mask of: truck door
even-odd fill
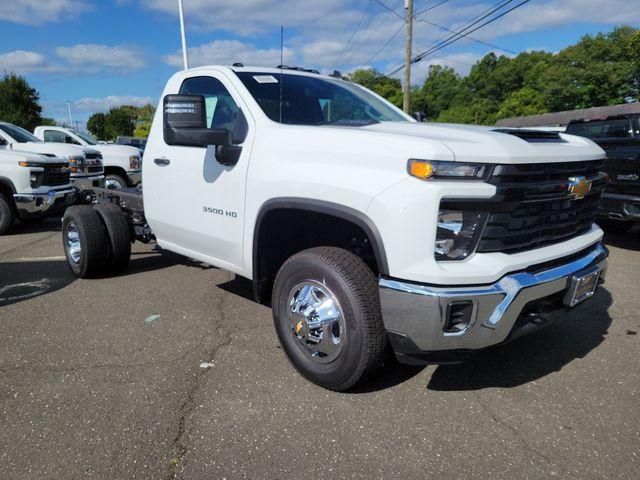
[[[185,79],[180,88],[179,94],[204,95],[206,104],[207,124],[209,128],[224,128],[233,131],[240,116],[244,116],[248,125],[238,162],[231,166],[222,165],[216,158],[216,146],[204,148],[166,145],[160,134],[154,144],[162,147],[145,153],[146,164],[143,184],[150,173],[149,183],[154,189],[150,192],[145,191],[145,209],[155,234],[161,246],[237,272],[243,269],[242,258],[245,193],[245,181],[250,158],[254,129],[251,116],[241,112],[241,100],[226,78],[209,75],[203,75]],[[146,202],[150,194],[154,200]]]

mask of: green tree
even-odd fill
[[[30,131],[42,123],[42,109],[39,103],[39,95],[36,89],[30,86],[24,77],[14,74],[5,74],[0,81],[0,120],[6,121],[22,127]]]
[[[460,88],[461,77],[451,68],[439,65],[430,65],[428,75],[422,87],[417,94],[415,101],[417,110],[425,112],[429,120],[433,120],[437,119],[440,113],[450,108]]]
[[[99,140],[107,140],[106,129],[106,115],[103,113],[95,113],[90,116],[87,122],[87,128],[91,134]]]
[[[105,115],[105,136],[107,139],[114,140],[119,136],[132,136],[135,128],[135,119],[137,115],[136,107],[129,106],[125,105],[117,108],[111,108],[109,112]]]
[[[397,106],[402,106],[402,88],[400,80],[387,77],[381,73],[374,69],[357,69],[348,76],[349,80],[359,84],[375,92]]]
[[[136,126],[134,132],[135,137],[147,138],[149,134],[153,118],[155,112],[155,108],[149,104],[148,105],[138,108],[136,123]]]
[[[512,93],[503,101],[497,114],[497,119],[521,116],[525,116],[539,114],[547,112],[546,99],[543,93],[530,87],[525,87]]]

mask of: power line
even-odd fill
[[[364,21],[373,3],[368,2],[367,7],[363,13],[357,26],[352,32],[348,40],[345,44],[343,48],[338,57],[339,59],[343,59],[342,58],[353,39],[356,33],[360,28]]]
[[[345,58],[343,63],[347,63],[347,60],[350,60],[355,54],[359,50],[365,45],[366,45],[371,38],[377,30],[377,28],[371,30],[369,34],[361,44],[359,39],[354,43],[352,51],[349,55]],[[383,11],[383,7],[379,5],[379,8],[375,15],[370,21],[365,29],[363,29],[363,32],[371,25],[376,16]],[[384,22],[384,17],[381,17],[381,21],[377,27],[381,26]],[[396,3],[392,9],[393,11],[401,2],[401,0]],[[360,45],[356,44],[360,43]],[[404,18],[403,21],[404,24]]]
[[[496,45],[491,43],[479,40],[469,36],[467,36],[468,39],[477,43],[510,53],[515,55],[518,53],[513,51]],[[423,22],[445,31],[454,33],[454,30],[448,28],[422,18],[416,18],[416,21]]]
[[[340,58],[339,64],[348,62],[347,60],[351,59],[357,49],[360,42],[361,37],[378,15],[382,12],[383,8],[379,5],[378,8],[371,17],[366,24],[358,33],[357,37],[354,41],[351,46],[351,52]],[[370,5],[374,5],[372,1],[370,1]]]
[[[489,21],[470,31],[466,32],[468,30],[510,3],[511,3],[515,0],[507,0],[498,3],[470,20],[459,30],[447,37],[432,42],[427,50],[416,56],[412,59],[412,63],[419,61],[427,55],[445,47],[484,26],[496,20],[513,10],[513,8],[497,16]],[[387,76],[391,76],[404,68],[403,64],[387,74]],[[526,0],[514,8],[516,8],[531,0]]]
[[[385,43],[365,64],[366,65],[370,64],[389,44],[393,41],[404,27],[405,23],[403,22],[396,31]]]
[[[451,0],[443,0],[439,2],[416,13],[414,14],[414,18],[417,17],[422,14],[434,9],[439,6]]]
[[[384,8],[388,11],[399,17],[399,18],[403,20],[403,22],[405,21],[405,17],[400,14],[390,7],[388,6],[383,2],[379,0],[373,0],[374,2],[378,4]]]
[[[525,0],[494,17],[486,22],[476,27],[468,32],[462,34],[457,38],[453,39],[449,41],[443,45],[439,45],[433,48],[429,52],[424,52],[417,56],[415,61],[419,61],[426,56],[437,51],[441,50],[447,46],[463,38],[485,26],[490,24],[506,15],[512,11],[522,6],[531,0]]]

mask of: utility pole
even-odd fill
[[[403,98],[403,109],[405,113],[409,114],[410,88],[411,90],[410,81],[410,73],[412,53],[412,37],[413,15],[413,0],[405,0],[405,5],[406,33],[406,40],[405,63],[404,75]]]
[[[68,111],[69,119],[69,128],[71,128],[72,129],[74,124],[72,118],[71,108],[71,104],[70,100],[67,100]]]
[[[180,19],[181,35],[183,55],[183,59],[184,69],[188,70],[189,66],[188,65],[188,55],[186,37],[185,30],[184,17],[183,0],[178,0],[179,15]]]

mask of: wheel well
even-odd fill
[[[115,166],[105,166],[104,171],[104,175],[113,174],[118,175],[122,177],[126,182],[127,180],[127,176],[126,172],[123,168]]]
[[[254,237],[253,268],[254,293],[258,302],[269,303],[274,280],[279,268],[289,257],[298,252],[309,248],[321,246],[331,246],[346,249],[361,258],[376,275],[386,273],[386,262],[383,249],[375,231],[360,218],[340,211],[320,211],[313,209],[290,207],[274,207],[259,216]]]

